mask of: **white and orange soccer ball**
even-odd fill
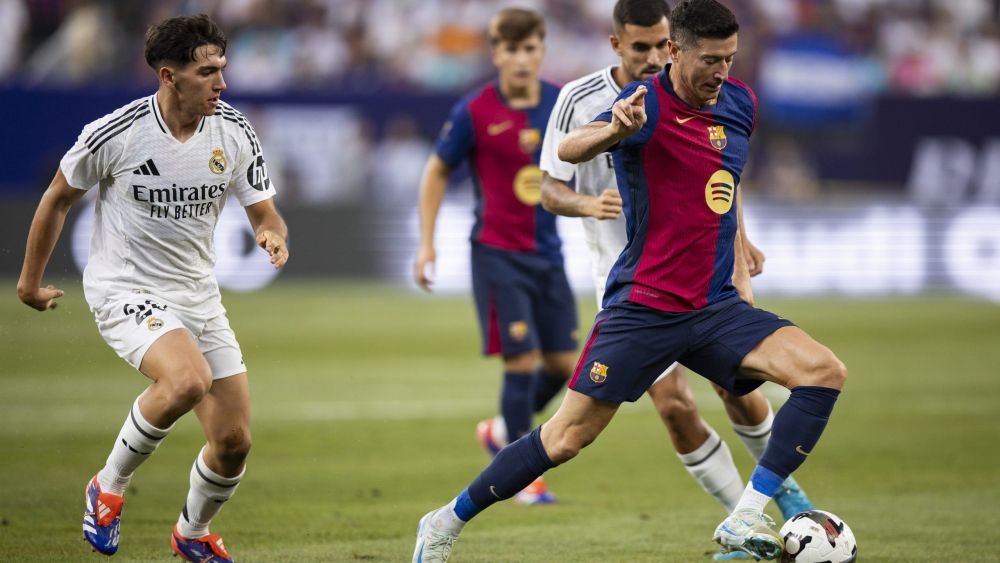
[[[820,510],[813,510],[800,513],[785,522],[780,531],[780,535],[784,538],[785,546],[780,559],[781,563],[852,563],[857,561],[858,551],[856,540],[851,530],[844,521],[834,514]]]

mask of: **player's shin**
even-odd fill
[[[520,491],[554,465],[546,453],[542,444],[539,427],[501,450],[492,461],[449,506],[450,510],[439,510],[435,520],[435,526],[456,531],[473,517],[496,502],[510,498]],[[451,518],[452,513],[458,520]]]
[[[774,496],[783,481],[801,465],[817,443],[825,427],[840,391],[825,387],[801,386],[793,389],[788,399],[775,416],[771,436],[766,449],[751,477],[750,482],[736,509],[747,508],[761,509]]]
[[[537,413],[543,410],[556,395],[566,387],[567,379],[565,376],[549,373],[543,368],[539,368],[533,377],[532,387],[533,403],[533,412]]]
[[[530,430],[533,413],[532,385],[533,375],[529,373],[518,373],[506,371],[504,375],[504,382],[501,394],[501,412],[507,427],[507,435],[509,440],[514,440],[526,434]]]
[[[104,466],[98,474],[97,478],[102,491],[118,495],[123,495],[130,482],[135,470],[150,457],[172,428],[172,426],[165,429],[158,428],[149,423],[141,414],[138,397],[127,416]]]
[[[713,429],[704,444],[688,454],[677,454],[689,474],[701,485],[703,489],[719,501],[728,511],[732,511],[740,498],[744,488],[743,483],[727,445]]]
[[[184,507],[177,523],[177,530],[180,535],[186,538],[199,538],[209,533],[209,525],[211,521],[221,509],[224,503],[232,497],[245,472],[245,468],[236,477],[224,477],[211,470],[203,460],[204,448],[197,456],[190,473],[190,487]]]
[[[765,450],[771,434],[774,419],[774,415],[768,402],[767,409],[767,415],[763,421],[755,425],[746,425],[732,424],[734,431],[738,436],[748,451],[755,460],[759,460],[762,456]]]

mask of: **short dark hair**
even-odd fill
[[[686,0],[678,4],[671,12],[669,18],[671,40],[684,48],[697,46],[702,39],[725,39],[738,32],[739,26],[734,14],[725,6],[715,0]]]
[[[489,27],[489,35],[490,43],[494,46],[504,41],[519,42],[533,35],[537,34],[543,40],[545,36],[545,23],[541,14],[533,10],[521,8],[507,8],[502,10],[491,19]]]
[[[650,27],[656,25],[666,16],[670,15],[670,7],[665,0],[617,0],[613,10],[613,22],[616,33],[621,32],[626,24],[630,24],[645,27]]]
[[[165,62],[171,62],[182,66],[195,61],[197,48],[207,45],[214,45],[221,51],[220,55],[225,55],[227,40],[224,34],[206,13],[195,16],[179,16],[167,19],[148,28],[145,37],[145,60],[155,70]]]

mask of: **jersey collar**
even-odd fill
[[[176,140],[167,128],[163,117],[156,99],[156,93],[155,93],[149,97],[149,104],[158,126],[162,133],[175,140]],[[202,116],[201,120],[195,134],[196,135],[204,129],[206,121],[206,117]]]

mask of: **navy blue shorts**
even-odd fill
[[[571,381],[568,387],[597,399],[618,403],[637,400],[666,368],[676,361],[736,395],[743,395],[757,388],[763,382],[743,376],[737,371],[744,357],[765,338],[778,329],[794,323],[763,310],[754,308],[737,296],[696,311],[680,313],[665,312],[629,302],[613,305],[598,314]]]
[[[576,304],[563,267],[537,255],[505,251],[473,244],[471,257],[473,290],[481,329],[483,354],[511,356],[535,350],[546,352],[575,351],[577,346],[577,323]]]

